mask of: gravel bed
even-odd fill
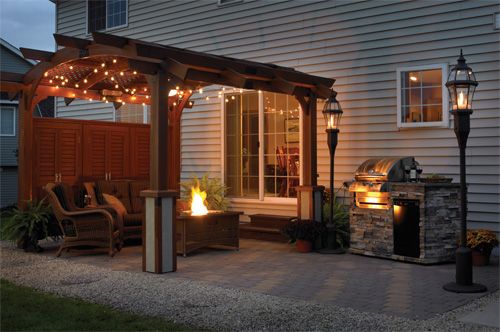
[[[3,242],[1,248],[0,276],[17,284],[24,285],[62,296],[79,298],[129,312],[160,317],[170,321],[196,327],[216,330],[237,331],[321,331],[326,330],[347,331],[496,331],[495,329],[476,325],[470,325],[456,320],[466,313],[480,308],[499,299],[500,293],[496,292],[454,310],[427,320],[414,320],[382,314],[367,313],[344,307],[316,304],[305,301],[287,299],[243,290],[223,288],[196,281],[153,274],[115,271],[41,255],[24,253]]]

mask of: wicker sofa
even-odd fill
[[[131,239],[142,239],[142,226],[145,219],[145,214],[144,199],[140,196],[140,192],[148,188],[149,184],[149,180],[99,180],[91,184],[91,186],[94,191],[89,193],[89,183],[86,184],[87,191],[90,196],[95,198],[95,204],[98,206],[107,204],[103,196],[103,194],[113,195],[121,201],[126,210],[122,217],[123,221],[123,236],[124,240]]]

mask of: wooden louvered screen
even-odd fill
[[[130,147],[129,142],[130,128],[126,127],[112,127],[108,132],[108,141],[106,145],[107,149],[107,167],[110,180],[111,179],[121,179],[129,177],[130,162],[131,162],[129,155]]]
[[[132,163],[131,162],[132,167],[131,171],[134,178],[142,178],[147,179],[149,176],[149,158],[150,148],[149,150],[150,142],[150,131],[149,127],[136,127],[131,129],[133,134],[130,136],[135,138],[131,142],[131,147],[130,151],[131,155]]]
[[[150,130],[148,125],[60,119],[35,118],[34,123],[34,159],[35,165],[33,173],[33,198],[41,197],[43,186],[50,182],[55,182],[57,177],[64,182],[73,185],[86,181],[92,181],[105,178],[118,179],[132,178],[137,179],[149,179],[149,134]]]

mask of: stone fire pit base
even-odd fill
[[[177,216],[176,223],[177,254],[181,254],[185,257],[189,253],[200,248],[217,245],[229,247],[236,250],[239,250],[239,217],[243,212],[228,211],[226,212],[212,211],[208,214],[203,216],[192,216],[188,214],[184,214]]]

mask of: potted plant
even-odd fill
[[[289,239],[289,243],[295,243],[297,250],[302,253],[306,253],[312,251],[312,245],[316,238],[323,232],[324,225],[321,223],[310,221],[306,221],[294,219],[284,226],[281,231],[283,235],[287,236]]]
[[[488,265],[491,252],[494,247],[498,246],[498,241],[494,232],[488,230],[480,229],[475,230],[468,230],[467,235],[467,246],[472,249],[472,253],[473,263],[476,266],[481,266]]]
[[[350,237],[349,215],[347,210],[345,206],[340,203],[334,195],[333,218],[334,224],[329,223],[330,206],[329,201],[329,197],[327,197],[323,205],[323,221],[326,226],[326,231],[323,237],[323,244],[326,245],[332,241],[336,241],[337,246],[340,248],[345,248],[349,247]],[[333,225],[335,225],[336,239],[333,239]]]
[[[2,213],[2,218],[1,233],[2,239],[16,242],[17,246],[27,251],[32,251],[39,252],[43,250],[38,244],[38,241],[45,238],[49,235],[49,230],[52,218],[50,207],[48,207],[43,199],[37,203],[30,201],[26,202],[24,209],[20,209],[16,207]]]
[[[227,210],[229,203],[228,199],[225,197],[228,187],[217,178],[209,178],[209,174],[205,174],[200,178],[194,174],[189,180],[183,181],[180,183],[181,189],[181,195],[180,204],[183,208],[185,210],[189,209],[191,202],[191,188],[199,186],[201,191],[205,191],[207,195],[206,200],[208,210],[214,210],[223,211]]]

